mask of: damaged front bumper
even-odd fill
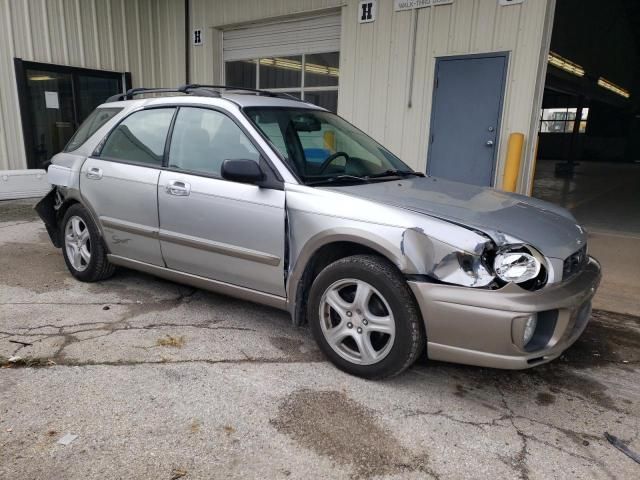
[[[585,329],[591,314],[591,301],[601,280],[601,269],[599,263],[591,256],[583,270],[568,281],[531,292],[511,284],[499,290],[478,289],[416,281],[408,282],[419,304],[426,328],[428,357],[432,359],[494,368],[513,369],[524,369],[553,360],[576,341]],[[533,339],[523,346],[522,336],[527,318],[536,315],[537,324]]]

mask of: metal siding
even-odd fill
[[[113,45],[113,56],[114,54],[113,64],[115,70],[115,65],[125,66],[124,71],[130,71],[128,59],[127,42],[128,33],[126,28],[125,19],[123,16],[124,11],[123,0],[111,0],[110,10],[111,24],[111,33],[114,40]]]
[[[0,63],[0,170],[26,168],[26,164],[13,61],[14,56],[25,60],[106,70],[131,71],[134,86],[171,86],[183,83],[185,78],[184,61],[184,0],[0,0]]]
[[[46,13],[46,18],[50,19],[49,24],[50,49],[51,53],[51,62],[61,64],[68,63],[68,58],[66,40],[64,26],[64,15],[63,4],[61,0],[53,0],[45,3]]]
[[[15,35],[17,25],[24,27],[23,18],[21,9],[26,4],[18,5],[10,0],[4,0],[0,9],[0,45],[4,46],[0,50],[0,169],[22,169],[26,163],[24,156],[23,141],[21,133],[21,119],[18,107],[17,91],[15,87],[15,78],[13,58],[17,53]],[[7,84],[11,88],[4,88]]]
[[[378,1],[378,19],[370,24],[357,24],[358,0],[215,0],[191,0],[191,26],[203,28],[204,46],[191,48],[191,81],[200,83],[219,82],[222,76],[222,30],[229,26],[289,18],[342,8],[339,112],[379,139],[416,168],[425,169],[435,57],[456,54],[509,51],[510,59],[499,149],[496,184],[500,185],[508,135],[513,131],[530,132],[535,85],[539,67],[545,14],[550,0],[527,1],[519,5],[501,7],[496,0],[455,0],[453,4],[416,10],[418,29],[413,85],[412,108],[408,107],[409,71],[412,11],[394,12],[391,1]],[[46,0],[47,15],[43,13],[44,0],[0,0],[3,4],[0,31],[1,44],[11,46],[0,51],[0,168],[24,168],[25,163],[12,61],[13,57],[46,62],[49,54],[54,62],[93,68],[112,68],[119,71],[131,70],[135,85],[173,85],[184,81],[184,33],[183,0]],[[112,26],[104,26],[105,18],[98,19],[96,11],[109,13]]]
[[[388,6],[378,1],[378,18],[371,24],[357,24],[358,1],[350,0],[342,13],[341,67],[339,113],[378,139],[412,166],[421,170],[426,168],[429,126],[434,78],[435,59],[440,56],[507,51],[510,55],[496,167],[495,184],[501,186],[508,135],[516,130],[529,135],[534,104],[535,83],[538,77],[545,15],[549,4],[548,0],[528,1],[518,5],[499,6],[497,0],[455,0],[452,5],[444,5],[410,11],[395,12]],[[408,107],[409,79],[412,33],[412,15],[418,15],[417,44],[413,82],[412,107]],[[371,42],[371,31],[375,32]]]
[[[391,52],[391,23],[393,19],[393,6],[392,2],[380,2],[378,5],[377,20],[370,25],[375,27],[374,39],[375,43],[373,52],[374,60],[372,64],[370,92],[371,97],[370,116],[368,129],[375,138],[383,139],[385,128],[386,109],[387,107],[386,102],[378,101],[385,98],[387,94],[388,84],[391,74],[388,68],[381,68],[385,63]]]
[[[48,31],[48,24],[47,20],[43,14],[43,4],[41,0],[27,0],[26,8],[27,14],[30,19],[30,23],[29,27],[31,31],[31,38],[33,46],[33,55],[40,61],[49,62],[50,58],[48,44],[49,46],[49,39],[47,35]]]
[[[114,70],[113,59],[114,55],[113,50],[113,42],[112,27],[110,23],[110,0],[94,1],[95,7],[95,19],[94,17],[96,37],[97,38],[96,51],[97,62],[94,68],[110,70]]]
[[[293,16],[308,15],[315,13],[325,13],[330,9],[336,9],[346,4],[348,0],[214,0],[191,0],[191,28],[203,28],[204,46],[191,46],[191,81],[199,83],[219,83],[222,78],[222,31],[231,27],[251,23],[271,21]]]

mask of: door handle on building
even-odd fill
[[[101,169],[97,167],[92,167],[87,171],[86,176],[88,179],[100,180],[102,178],[103,174],[102,169]]]
[[[178,196],[188,196],[190,193],[190,185],[189,183],[177,180],[173,180],[168,182],[165,188],[167,193],[171,195]]]

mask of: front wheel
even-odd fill
[[[338,260],[326,267],[315,280],[310,291],[307,314],[314,337],[322,350],[337,367],[351,374],[367,378],[383,378],[396,375],[408,368],[419,357],[425,342],[421,318],[418,308],[405,280],[395,267],[383,258],[372,255],[357,255]]]

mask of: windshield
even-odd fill
[[[288,164],[306,184],[318,184],[342,180],[349,182],[370,181],[374,178],[378,181],[390,180],[399,176],[414,174],[408,166],[382,146],[362,132],[336,115],[325,111],[308,109],[264,107],[252,107],[244,109],[251,120],[271,142]]]

